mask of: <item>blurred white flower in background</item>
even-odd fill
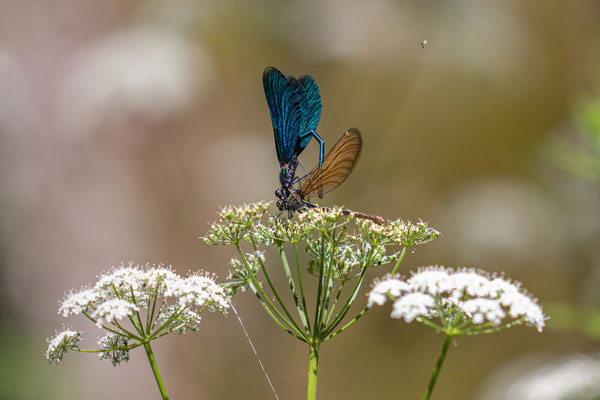
[[[108,122],[116,122],[133,117],[148,122],[156,122],[170,117],[189,106],[194,102],[205,98],[214,78],[210,57],[197,42],[192,42],[171,29],[140,26],[113,33],[86,46],[74,54],[67,64],[67,70],[59,95],[61,116],[66,126],[77,131],[105,127]]]
[[[558,260],[561,253],[560,244],[567,233],[563,228],[566,222],[561,219],[560,209],[540,190],[536,190],[527,184],[499,179],[484,179],[469,182],[459,187],[452,196],[443,200],[440,205],[440,217],[444,222],[445,229],[452,231],[447,237],[454,242],[453,247],[458,243],[469,244],[462,247],[466,253],[459,256],[467,256],[470,263],[483,264],[492,262],[500,256],[505,259],[511,259],[515,261],[527,261],[533,256],[549,262]]]
[[[480,393],[475,398],[483,400],[591,400],[600,398],[600,358],[583,355],[574,355],[557,361],[538,360],[526,359],[507,366],[489,378]]]
[[[454,192],[440,201],[437,221],[442,221],[441,228],[446,234],[447,245],[459,252],[461,258],[467,257],[471,264],[488,264],[494,262],[500,257],[514,262],[501,266],[505,269],[512,268],[519,264],[533,267],[562,268],[572,255],[564,244],[568,243],[579,244],[594,240],[600,228],[600,215],[597,211],[597,205],[600,200],[599,193],[592,187],[569,182],[561,182],[550,187],[535,187],[524,181],[517,181],[506,179],[480,178],[458,186]],[[585,264],[570,263],[572,268],[584,268]]]

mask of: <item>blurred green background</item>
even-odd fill
[[[160,398],[144,354],[134,350],[130,363],[116,368],[90,355],[70,353],[61,367],[47,366],[45,338],[66,322],[84,331],[90,347],[102,333],[82,320],[66,321],[55,313],[64,293],[94,280],[99,272],[123,261],[167,263],[181,273],[201,268],[226,278],[233,249],[206,246],[201,239],[221,206],[274,199],[278,173],[272,129],[260,79],[267,64],[294,75],[310,73],[320,86],[324,110],[318,132],[330,147],[349,126],[360,127],[365,140],[361,159],[351,178],[322,201],[392,218],[427,221],[445,235],[405,257],[402,273],[426,264],[478,267],[517,279],[546,305],[562,301],[595,309],[600,305],[600,194],[598,175],[575,173],[560,162],[564,150],[589,147],[577,110],[600,93],[600,4],[595,1],[372,1],[312,0],[303,2],[190,0],[152,1],[3,0],[0,9],[0,399]],[[421,398],[443,339],[429,329],[389,318],[390,308],[373,309],[345,334],[321,347],[318,391],[320,399]],[[272,394],[234,316],[205,315],[199,335],[169,336],[154,346],[161,371],[172,399],[271,399]],[[436,399],[496,399],[497,375],[527,361],[553,362],[577,353],[595,355],[600,343],[570,329],[537,331],[521,327],[489,336],[456,339],[433,394]],[[307,348],[276,328],[250,293],[241,293],[234,300],[282,399],[305,399]],[[316,163],[318,145],[311,143],[301,160],[307,170]],[[367,282],[389,270],[373,270]]]

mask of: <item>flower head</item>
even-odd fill
[[[77,315],[83,312],[88,312],[91,310],[91,306],[100,299],[100,292],[94,289],[83,289],[78,292],[70,292],[61,303],[59,309],[59,313],[66,317],[70,315]]]
[[[418,245],[437,239],[440,236],[440,232],[427,226],[427,224],[421,221],[415,224],[414,224],[409,221],[397,220],[389,223],[387,227],[389,234],[393,239],[392,240],[406,247]]]
[[[389,298],[394,301],[392,317],[403,318],[407,323],[416,319],[421,322],[434,318],[438,318],[441,324],[438,329],[452,335],[484,333],[522,323],[532,326],[541,332],[545,324],[546,317],[535,299],[531,297],[520,288],[520,284],[508,281],[488,274],[480,270],[468,269],[455,270],[442,267],[434,266],[421,269],[405,281],[398,276],[388,276],[381,280],[375,282],[369,296],[368,306],[375,304],[381,305]]]
[[[270,245],[277,241],[280,242],[284,242],[297,243],[307,238],[311,231],[311,226],[304,224],[300,224],[293,220],[289,219],[279,219],[271,217],[268,221],[268,225],[256,225],[256,237],[258,242],[266,245]]]
[[[62,361],[66,352],[72,349],[79,349],[79,342],[81,339],[81,332],[66,328],[63,328],[63,330],[57,331],[54,337],[47,339],[48,347],[46,354],[46,358],[51,364],[54,360],[57,364]]]
[[[336,227],[344,215],[342,209],[338,207],[327,208],[323,207],[313,207],[315,208],[310,208],[298,215],[298,221],[300,224],[304,224],[313,229],[320,232],[326,232]],[[347,221],[353,219],[353,215],[351,214],[347,217]]]
[[[78,292],[73,291],[66,295],[59,308],[59,312],[66,317],[82,314],[101,328],[110,332],[99,341],[100,359],[109,359],[114,366],[128,360],[131,349],[173,332],[185,333],[190,330],[195,331],[200,320],[200,312],[205,310],[225,312],[229,305],[229,301],[223,288],[215,282],[215,277],[205,273],[192,273],[183,278],[164,265],[152,266],[148,265],[142,266],[129,264],[114,268],[100,276],[96,284],[82,289]],[[50,345],[46,357],[51,361],[60,361],[67,350],[77,349],[81,334],[71,330],[64,330],[49,341]]]
[[[209,234],[203,238],[206,243],[212,245],[222,245],[237,244],[243,239],[247,239],[251,229],[262,217],[270,207],[270,203],[260,202],[237,207],[229,206],[222,209],[219,214],[221,223],[212,223]]]
[[[139,307],[134,304],[123,299],[114,298],[99,304],[98,305],[94,313],[90,316],[96,320],[96,325],[100,328],[106,323],[117,323],[119,320],[132,315],[135,311],[139,311]]]
[[[183,280],[178,281],[177,284],[169,288],[164,296],[173,296],[177,298],[180,306],[185,307],[196,307],[200,309],[209,308],[213,310],[225,311],[229,306],[229,302],[226,296],[223,288],[215,283],[214,277],[206,273],[193,273]]]
[[[126,337],[114,333],[110,333],[99,339],[98,344],[102,351],[99,354],[99,360],[106,359],[110,360],[113,366],[117,366],[123,362],[123,361],[128,362],[130,357],[129,352],[129,348],[127,348],[128,341]]]

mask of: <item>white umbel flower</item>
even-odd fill
[[[417,316],[428,317],[434,312],[435,300],[433,296],[423,293],[415,292],[413,293],[409,293],[401,297],[394,302],[392,316],[394,318],[403,319],[408,323],[412,322]]]
[[[64,327],[62,331],[57,331],[54,337],[47,339],[48,347],[46,354],[46,358],[51,364],[54,360],[57,364],[62,361],[66,352],[72,349],[79,349],[79,342],[81,339],[81,332],[65,328]]]
[[[141,266],[130,263],[112,269],[106,273],[100,275],[96,284],[66,295],[59,308],[59,313],[66,317],[82,314],[90,320],[98,327],[110,332],[99,341],[100,350],[91,350],[98,352],[101,359],[109,359],[115,366],[129,359],[129,351],[173,332],[185,333],[189,331],[196,331],[200,318],[200,313],[205,310],[225,312],[230,305],[229,300],[223,288],[215,282],[215,276],[203,273],[192,273],[182,277],[163,265],[153,266],[147,265]],[[61,361],[66,351],[78,349],[79,333],[69,330],[60,333],[51,340],[47,356],[49,360]]]
[[[370,307],[374,304],[383,305],[387,299],[387,295],[394,297],[399,297],[402,293],[410,290],[410,285],[399,279],[393,279],[389,275],[381,280],[377,281],[368,295],[368,307]]]
[[[133,315],[134,311],[139,311],[139,307],[125,300],[116,298],[107,301],[98,305],[96,311],[90,316],[96,320],[96,324],[100,329],[104,323],[114,323],[124,318]]]
[[[67,295],[59,307],[59,313],[66,317],[80,314],[80,313],[89,311],[92,304],[100,299],[100,294],[97,290],[91,289],[83,289],[78,292],[72,292]]]
[[[528,295],[517,282],[511,282],[502,278],[490,275],[480,270],[470,269],[455,270],[438,266],[432,266],[421,269],[405,280],[398,276],[388,276],[381,280],[375,282],[369,296],[368,306],[375,304],[382,305],[388,297],[394,300],[392,318],[402,318],[407,322],[427,319],[438,318],[441,324],[438,329],[453,335],[484,333],[496,328],[504,328],[523,322],[534,327],[541,332],[545,324],[546,317],[535,299]]]

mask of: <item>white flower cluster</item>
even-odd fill
[[[128,362],[130,358],[129,351],[127,347],[127,340],[124,336],[112,333],[110,333],[99,339],[98,344],[102,351],[99,354],[99,359],[109,359],[113,366],[117,366],[123,362],[123,361]]]
[[[58,363],[62,360],[67,350],[79,348],[79,342],[81,339],[81,332],[75,331],[64,327],[62,331],[57,331],[55,336],[47,340],[49,345],[46,354],[46,359],[50,362],[55,361]]]
[[[201,309],[208,307],[214,310],[223,310],[229,307],[229,303],[225,295],[223,288],[214,282],[214,277],[207,274],[201,274],[195,273],[190,275],[186,278],[172,281],[170,285],[167,285],[164,296],[168,297],[171,296],[176,298],[180,306],[189,308],[195,306]]]
[[[197,307],[201,309],[208,307],[218,310],[224,310],[230,306],[222,288],[214,282],[214,278],[206,274],[192,274],[186,278],[181,277],[168,268],[161,265],[157,266],[135,266],[131,264],[119,267],[106,274],[101,276],[93,288],[85,288],[77,292],[72,292],[67,295],[59,307],[59,311],[64,317],[85,313],[95,320],[99,327],[106,323],[113,323],[134,313],[147,304],[149,299],[153,296],[175,297],[180,304],[186,307]]]
[[[214,276],[203,273],[193,273],[185,277],[181,277],[169,268],[162,266],[135,266],[131,264],[120,266],[101,276],[93,287],[87,287],[77,292],[73,291],[67,294],[59,308],[59,313],[66,317],[83,314],[99,327],[112,332],[100,340],[100,359],[110,359],[114,366],[128,360],[130,349],[175,331],[183,333],[189,330],[195,331],[200,319],[199,313],[205,309],[224,312],[230,305],[224,289],[214,281]],[[48,340],[49,347],[45,357],[51,361],[61,361],[66,351],[79,349],[78,344],[82,334],[71,330],[64,330]],[[130,319],[128,326],[122,324],[122,319]],[[127,341],[133,339],[136,343],[128,346]]]
[[[461,324],[498,327],[508,318],[526,323],[542,331],[546,318],[536,299],[532,298],[521,288],[519,283],[509,281],[501,277],[488,274],[480,270],[468,269],[455,270],[437,266],[433,266],[421,269],[405,280],[398,276],[389,276],[375,282],[369,294],[368,304],[369,308],[374,304],[383,305],[389,297],[394,300],[392,318],[402,318],[408,323],[417,318],[429,319],[435,316],[441,320],[444,329],[452,329]]]
[[[486,386],[477,398],[488,400],[547,400],[600,399],[600,357],[596,355],[573,354],[561,359],[551,360],[547,358],[533,357],[528,357],[508,365],[493,375]]]

